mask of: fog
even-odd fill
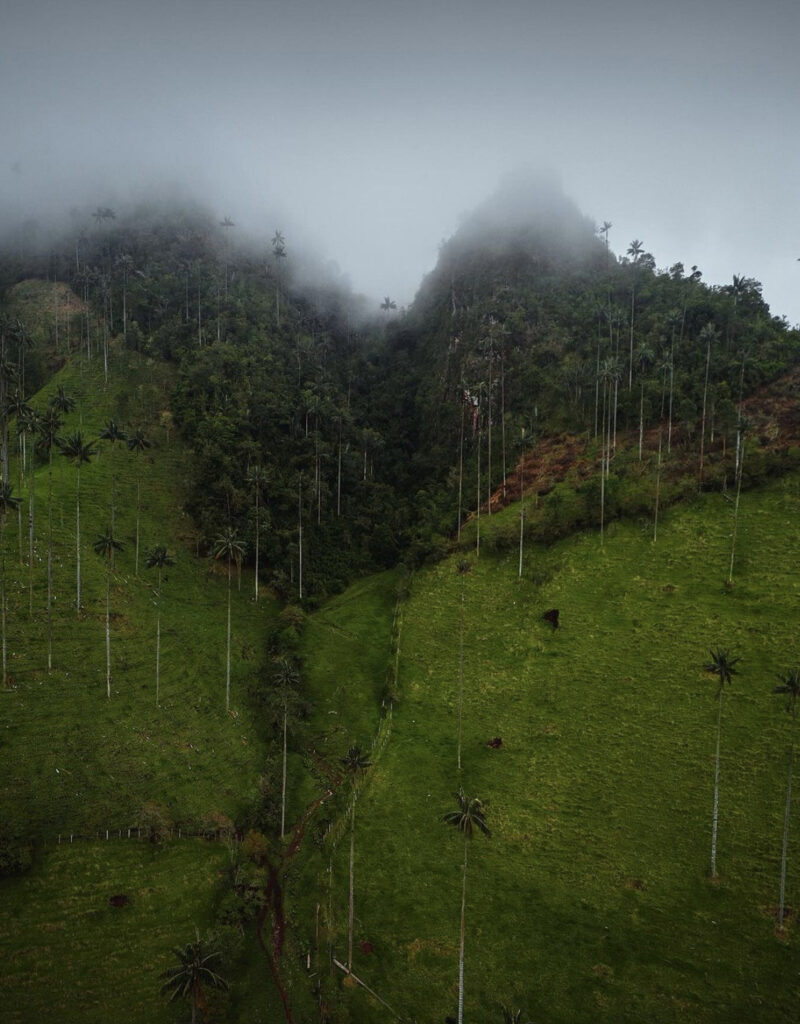
[[[758,7],[715,0],[660,4],[627,0],[503,0],[490,4],[445,0],[369,3],[364,0],[234,0],[226,5],[208,0],[102,0],[5,0],[0,27],[0,211],[6,217],[62,215],[74,205],[112,204],[155,184],[189,191],[249,234],[283,230],[289,248],[314,246],[325,260],[335,260],[357,291],[407,304],[461,218],[489,195],[506,172],[523,163],[556,168],[566,192],[593,221],[611,221],[610,246],[620,254],[638,237],[662,268],[678,261],[698,265],[709,283],[727,284],[735,273],[759,279],[774,313],[800,322],[800,243],[797,190],[800,149],[798,126],[800,7],[792,0],[767,0]]]

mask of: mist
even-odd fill
[[[796,185],[800,152],[796,106],[800,74],[794,51],[800,16],[794,3],[772,0],[753,10],[713,1],[705,4],[544,2],[374,4],[312,0],[290,5],[241,0],[223,6],[202,0],[126,5],[119,2],[6,2],[0,51],[2,163],[0,167],[0,221],[7,226],[32,217],[42,225],[77,208],[121,204],[153,192],[193,198],[234,221],[242,237],[269,238],[278,227],[292,250],[316,250],[323,266],[333,260],[356,292],[408,304],[448,238],[509,171],[525,163],[556,168],[566,193],[590,220],[611,222],[610,247],[620,253],[638,237],[662,268],[678,261],[700,267],[707,283],[728,284],[735,273],[758,278],[774,314],[800,321]]]

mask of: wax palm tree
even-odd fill
[[[116,483],[114,464],[114,453],[117,443],[128,441],[127,436],[114,419],[110,419],[100,433],[99,439],[104,440],[109,442],[111,447],[111,490],[110,500],[111,530],[114,531],[115,525]]]
[[[633,269],[632,273],[631,288],[630,344],[629,367],[629,391],[632,387],[633,360],[634,344],[635,300],[636,274],[638,264],[643,252],[643,245],[640,240],[636,239],[631,242],[627,250],[627,254],[630,258]]]
[[[466,580],[471,571],[472,565],[468,560],[463,560],[458,563],[457,570],[461,580],[460,595],[459,628],[459,670],[458,693],[458,722],[457,745],[457,766],[459,773],[461,770],[462,721],[463,717],[463,678],[464,656],[464,624]]]
[[[134,434],[127,438],[127,446],[129,450],[135,452],[137,459],[137,499],[136,522],[135,549],[135,572],[138,576],[139,552],[139,542],[140,510],[141,506],[140,497],[140,472],[139,457],[143,452],[151,447],[151,443],[142,430],[138,429]]]
[[[714,780],[714,798],[712,824],[711,863],[711,877],[716,878],[717,831],[718,823],[719,787],[720,747],[722,710],[725,686],[731,684],[732,678],[737,672],[734,666],[739,662],[739,658],[730,656],[727,649],[719,648],[710,650],[712,662],[705,664],[705,670],[717,677],[718,684],[715,696],[718,701],[718,711],[716,733],[715,769]]]
[[[134,267],[134,262],[132,257],[126,253],[122,253],[117,256],[115,263],[117,267],[122,273],[123,291],[123,341],[127,344],[127,301],[128,277]]]
[[[654,353],[650,347],[645,344],[641,344],[638,349],[636,355],[640,378],[640,403],[639,426],[639,448],[638,453],[639,461],[642,461],[643,450],[644,428],[644,384],[647,371],[652,365],[655,359]]]
[[[30,473],[28,485],[28,575],[29,615],[33,614],[33,572],[34,550],[35,512],[35,447],[30,453]],[[34,438],[40,431],[42,416],[29,406],[22,414],[18,420],[18,431],[24,435],[29,434]]]
[[[228,566],[227,577],[227,641],[226,664],[226,711],[230,711],[230,676],[231,654],[231,567],[234,560],[238,567],[241,563],[245,548],[235,531],[229,528],[214,541],[213,554],[215,559],[225,558]]]
[[[353,925],[354,921],[354,835],[356,794],[356,784],[359,777],[367,768],[371,766],[371,762],[362,753],[359,745],[352,745],[348,750],[347,755],[340,760],[351,781],[351,826],[350,845],[349,878],[348,931],[348,957],[347,964],[348,972],[352,971]]]
[[[7,669],[6,609],[6,600],[5,543],[7,516],[8,512],[17,508],[21,500],[13,496],[13,486],[4,480],[0,480],[0,527],[2,552],[0,556],[2,560],[0,575],[2,632],[2,672],[3,686],[7,685],[8,680]]]
[[[76,595],[76,606],[79,612],[81,608],[81,553],[80,530],[80,491],[81,467],[83,463],[89,463],[97,452],[91,447],[91,443],[84,440],[80,431],[58,442],[60,453],[77,467],[76,490],[76,578],[77,582]]]
[[[174,565],[174,559],[169,555],[165,546],[156,546],[148,555],[145,563],[147,568],[156,568],[158,572],[158,583],[156,595],[157,613],[156,660],[156,705],[159,706],[160,673],[160,618],[162,573],[165,568]]]
[[[285,243],[285,239],[281,231],[276,230],[271,241],[273,256],[275,263],[275,277],[276,285],[275,289],[276,305],[276,325],[280,327],[280,291],[281,277],[280,262],[287,258]]]
[[[255,566],[254,597],[258,602],[259,594],[259,561],[260,539],[260,506],[261,488],[266,484],[268,477],[262,466],[255,466],[250,469],[246,480],[254,488],[255,504]]]
[[[107,699],[111,698],[111,652],[110,629],[110,583],[114,552],[122,549],[122,544],[116,540],[110,527],[106,532],[98,537],[93,544],[94,552],[105,559],[106,591],[105,633],[106,639],[106,667]]]
[[[482,802],[477,798],[468,798],[461,787],[454,795],[457,803],[457,809],[447,812],[441,819],[446,823],[455,827],[464,836],[464,850],[460,928],[458,995],[458,1024],[463,1024],[464,980],[466,895],[468,840],[471,839],[476,828],[487,836],[491,835],[485,820]]]
[[[503,1024],[522,1024],[522,1017],[523,1011],[520,1009],[514,1009],[502,1003],[501,1009],[503,1020]]]
[[[17,487],[21,496],[23,488],[23,475],[25,466],[24,443],[24,427],[20,428],[27,416],[33,411],[25,400],[21,391],[17,387],[11,394],[7,401],[5,413],[7,418],[16,418],[17,426],[18,452],[17,465]],[[18,528],[17,532],[19,561],[23,565],[23,540],[22,517],[22,506],[21,501],[17,508]]]
[[[66,393],[63,385],[58,385],[56,394],[51,397],[50,402],[50,406],[59,413],[66,414],[74,410],[76,404],[75,399]]]
[[[208,987],[225,991],[229,988],[226,981],[217,971],[217,966],[223,955],[219,951],[209,948],[196,930],[196,939],[182,948],[176,947],[173,951],[178,963],[158,975],[164,982],[160,990],[162,995],[169,994],[171,1002],[179,998],[189,1000],[191,1007],[191,1022],[195,1024],[197,1008],[205,1008],[204,989]]]
[[[707,407],[707,396],[712,346],[718,337],[718,332],[714,324],[710,323],[704,326],[700,333],[700,341],[706,341],[706,363],[702,406],[699,475],[699,482],[702,486],[704,464],[705,438],[706,411]]]
[[[788,845],[789,835],[793,765],[796,732],[797,710],[797,703],[800,696],[800,667],[795,667],[784,675],[778,675],[782,685],[774,688],[773,693],[787,695],[786,711],[792,716],[791,737],[785,807],[782,847],[778,926],[779,930],[783,930],[783,925],[785,909],[785,889]]]
[[[48,544],[47,567],[47,633],[48,671],[52,670],[52,568],[53,556],[52,509],[52,458],[53,450],[57,445],[62,422],[59,413],[52,403],[40,420],[38,446],[40,453],[47,455],[48,461]]]
[[[291,701],[299,682],[299,674],[296,666],[288,659],[284,657],[274,659],[272,677],[277,689],[281,708],[283,746],[282,769],[281,802],[281,822],[280,835],[282,839],[285,834],[285,811],[287,768],[287,750],[288,714]]]

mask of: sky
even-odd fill
[[[337,263],[357,292],[407,305],[461,219],[490,194],[504,175],[523,163],[553,170],[582,212],[596,222],[611,221],[610,244],[620,254],[637,238],[664,268],[678,261],[701,268],[706,283],[729,284],[734,273],[758,279],[774,314],[800,324],[800,59],[800,4],[795,0],[668,0],[423,0],[36,0],[3,0],[0,20],[0,208],[43,218],[82,203],[94,208],[160,184],[185,187],[243,230],[269,238],[280,227],[291,246],[310,246]]]

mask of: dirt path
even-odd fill
[[[282,1002],[286,1024],[295,1024],[287,990],[280,973],[280,962],[283,951],[286,927],[283,899],[282,881],[289,866],[301,847],[308,825],[320,806],[334,795],[339,779],[307,808],[299,822],[293,828],[290,841],[277,865],[269,865],[267,883],[264,889],[265,902],[258,915],[256,930],[259,944],[267,960],[270,972]],[[316,754],[315,761],[320,767],[324,767],[329,778],[335,778],[335,774]],[[264,939],[268,916],[272,925],[269,940]]]

